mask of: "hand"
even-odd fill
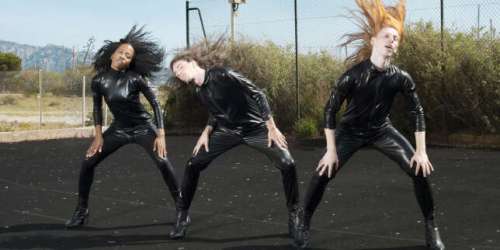
[[[287,148],[287,144],[286,137],[275,127],[273,128],[268,129],[268,147],[271,147],[273,142],[279,147],[283,148]]]
[[[157,152],[159,157],[163,159],[166,157],[167,153],[166,146],[165,137],[160,134],[160,135],[157,136],[154,142],[153,149],[153,151]]]
[[[321,160],[320,160],[316,169],[317,172],[319,172],[319,176],[322,176],[326,170],[328,174],[328,178],[331,178],[333,170],[332,170],[334,167],[335,171],[337,171],[339,167],[339,162],[336,151],[334,150],[328,150],[324,155]]]
[[[101,136],[96,136],[88,149],[86,153],[86,158],[89,158],[93,156],[98,152],[102,152],[103,142],[103,137]]]
[[[197,155],[202,146],[203,147],[204,147],[206,152],[209,152],[208,144],[209,138],[209,136],[207,132],[204,132],[199,138],[194,148],[193,152],[193,156]]]
[[[424,177],[430,176],[431,172],[435,170],[434,169],[428,158],[427,154],[425,152],[423,153],[418,153],[417,151],[411,159],[410,164],[410,168],[413,168],[414,164],[415,166],[415,175],[417,176],[419,171],[422,170],[422,173]]]

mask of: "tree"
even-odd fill
[[[13,77],[17,72],[21,70],[21,60],[19,57],[12,53],[4,53],[0,52],[0,89],[4,92],[11,87],[13,81]]]
[[[21,69],[21,58],[20,58],[16,55],[12,53],[4,53],[0,52],[0,71],[20,71]]]

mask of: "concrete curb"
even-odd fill
[[[0,143],[12,143],[26,141],[34,141],[54,139],[73,138],[88,138],[94,136],[94,127],[76,128],[55,129],[43,130],[18,131],[12,132],[0,132]]]
[[[27,141],[33,141],[57,139],[78,138],[90,138],[94,136],[94,127],[92,126],[82,128],[71,128],[59,129],[39,130],[4,132],[0,132],[0,143],[11,143]],[[448,136],[441,136],[429,134],[427,137],[427,144],[430,146],[453,147],[462,148],[496,149],[500,149],[500,135],[481,135],[459,134],[452,134]],[[305,146],[320,145],[324,145],[324,137],[306,138],[296,138],[293,136],[287,136],[287,140]],[[182,129],[166,129],[167,138],[173,135],[177,136],[182,135],[188,135],[199,136],[203,128],[184,128]]]
[[[94,126],[89,126],[84,128],[72,128],[56,129],[38,130],[18,131],[4,132],[0,132],[0,143],[13,143],[27,141],[33,141],[48,140],[57,139],[80,138],[90,138],[94,136]],[[200,135],[202,128],[187,128],[183,129],[166,129],[167,137],[171,135]],[[108,127],[103,127],[103,133],[107,128]]]

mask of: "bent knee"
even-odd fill
[[[160,158],[160,159],[156,161],[156,164],[158,168],[162,170],[165,169],[169,170],[173,170],[173,166],[171,164],[168,160],[167,158]]]
[[[289,157],[284,157],[280,158],[279,162],[277,165],[277,167],[281,170],[286,171],[290,170],[295,169],[295,162],[293,158]]]
[[[82,162],[81,166],[82,170],[90,169],[94,168],[97,164],[97,163],[94,157],[89,157],[91,158],[85,158]]]
[[[204,170],[207,166],[208,164],[198,160],[196,158],[192,158],[189,160],[188,161],[186,165],[186,168],[188,168],[193,171],[199,171],[197,172]]]

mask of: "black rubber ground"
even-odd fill
[[[170,196],[153,162],[139,146],[127,145],[105,160],[97,169],[90,202],[90,224],[82,230],[64,230],[64,223],[71,215],[76,203],[77,182],[81,159],[91,140],[75,140],[0,144],[0,249],[220,249],[233,250],[292,249],[291,240],[287,238],[287,216],[279,171],[273,167],[264,155],[245,147],[236,148],[214,161],[202,174],[198,191],[193,202],[191,214],[192,222],[185,240],[179,241],[169,240],[168,235],[174,222],[175,210]],[[329,186],[321,205],[313,218],[311,236],[311,249],[424,250],[424,229],[410,179],[392,162],[374,150],[362,150],[356,154]],[[429,155],[436,169],[432,179],[437,209],[437,220],[447,249],[500,249],[500,151],[442,148],[429,148]],[[290,150],[297,162],[301,195],[301,202],[312,171],[323,152],[322,146],[302,146],[293,143]],[[195,143],[196,137],[167,137],[168,154],[180,178],[183,173],[183,168]]]

